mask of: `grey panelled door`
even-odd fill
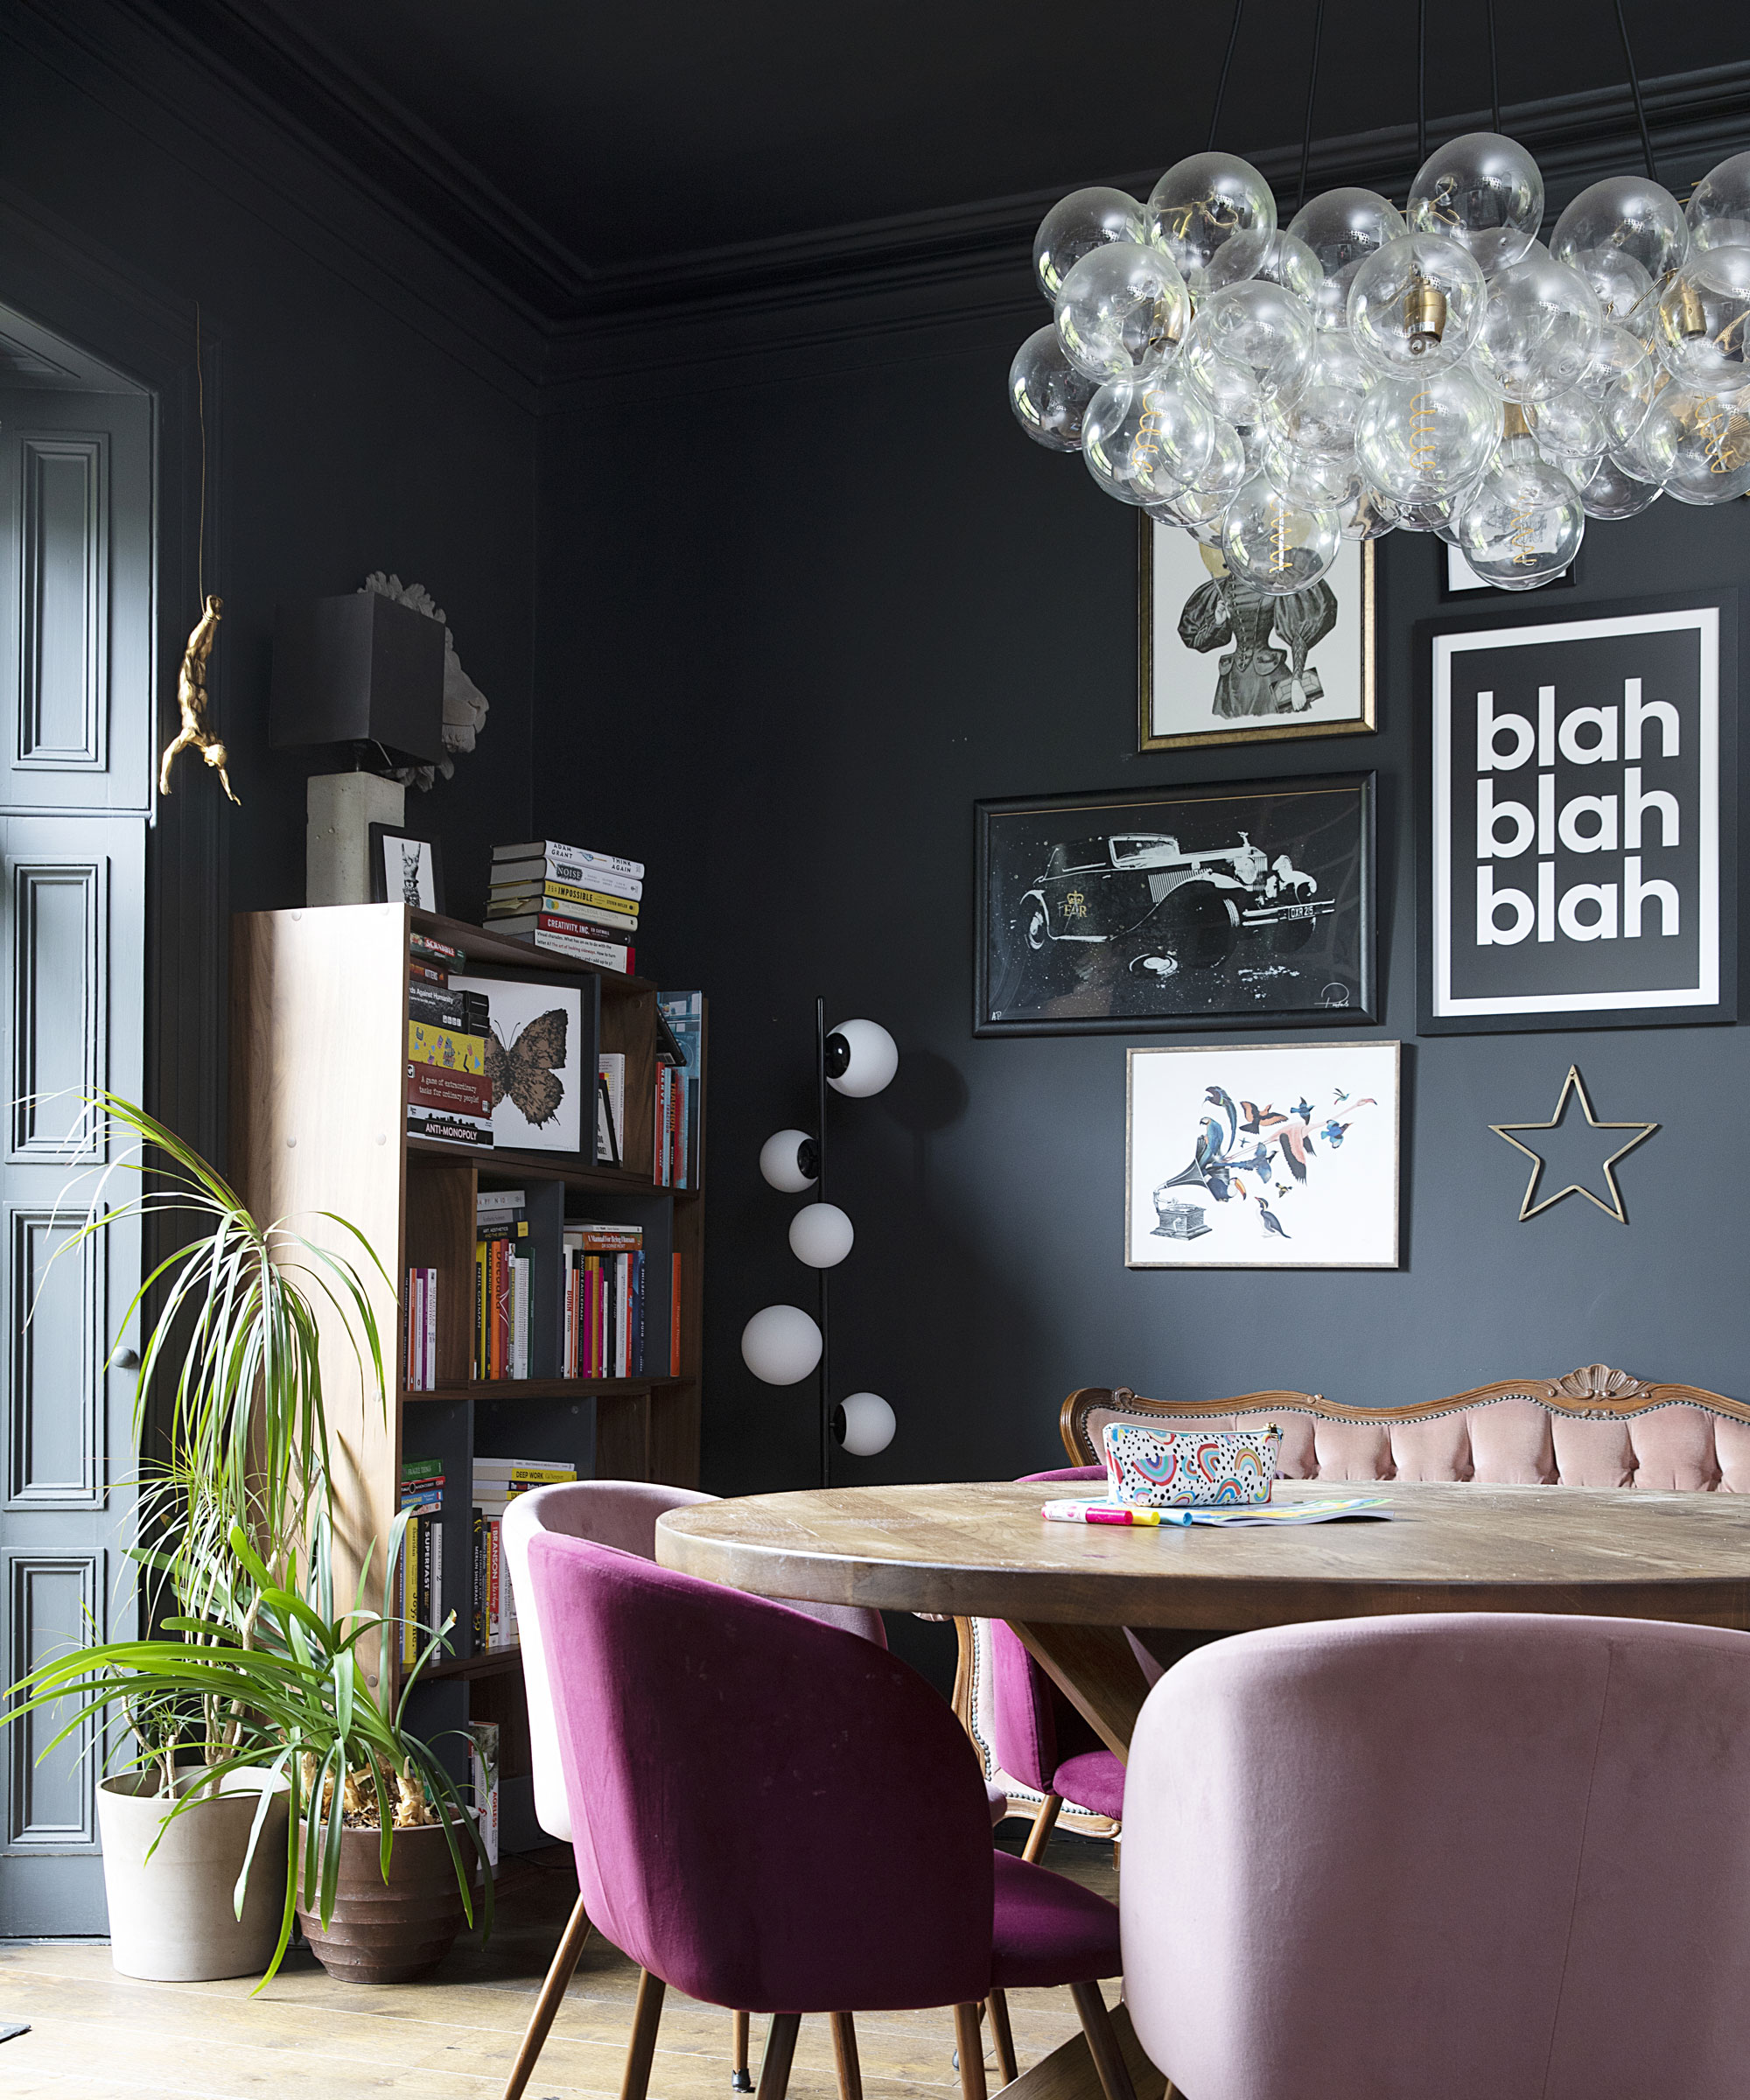
[[[140,1239],[131,1225],[48,1264],[94,1194],[105,1159],[82,1132],[78,1096],[101,1087],[137,1101],[143,1093],[145,835],[151,808],[152,548],[152,402],[142,394],[76,391],[64,381],[0,392],[0,681],[6,718],[0,752],[0,822],[5,1146],[0,1166],[0,1307],[4,1307],[4,1501],[0,1501],[0,1665],[6,1683],[67,1641],[135,1631],[134,1590],[124,1554],[132,1507],[134,1376],[102,1368],[140,1276]],[[0,1732],[0,1934],[102,1934],[108,1928],[94,1805],[103,1746],[75,1740],[38,1761],[58,1726],[46,1715]],[[124,1171],[112,1194],[125,1198],[137,1185]]]

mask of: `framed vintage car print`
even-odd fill
[[[1371,732],[1375,728],[1375,544],[1345,541],[1329,576],[1298,592],[1275,597],[1230,575],[1218,550],[1138,514],[1138,749],[1144,751],[1236,742]]]
[[[1591,616],[1506,612],[1428,624],[1418,632],[1427,685],[1422,856],[1421,1030],[1445,1033],[1732,1021],[1736,1012],[1736,599],[1730,589],[1619,604]]]
[[[1363,774],[984,802],[976,805],[976,1034],[1059,1032],[1375,1020],[1375,775]]]
[[[1399,1262],[1399,1043],[1303,1040],[1291,1043],[1135,1047],[1127,1055],[1125,1199],[1125,1259],[1133,1268],[1396,1268]]]

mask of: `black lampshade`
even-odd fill
[[[392,752],[428,763],[441,760],[445,634],[442,623],[374,591],[282,605],[276,607],[270,703],[270,742],[274,748],[366,741],[379,744]]]

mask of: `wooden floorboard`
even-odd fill
[[[257,1996],[252,1980],[188,1984],[145,1984],[117,1976],[102,1943],[58,1941],[0,1942],[0,2023],[29,2022],[31,2033],[0,2045],[0,2092],[11,2100],[362,2100],[368,2096],[419,2094],[423,2100],[496,2100],[577,1889],[568,1852],[557,1847],[508,1861],[500,1877],[499,1926],[486,1947],[468,1935],[429,1983],[372,1989],[334,1982],[303,1951]],[[617,2100],[637,1970],[592,1933],[528,2090],[528,2100]],[[924,2100],[956,2094],[952,2012],[861,2014],[857,2023],[865,2100]],[[650,2085],[651,2100],[729,2100],[730,2016],[668,1993]],[[1018,2060],[1024,2074],[1079,2031],[1068,1992],[1012,1991],[1009,1995]],[[804,2019],[789,2090],[794,2100],[833,2100],[836,2090],[829,2022]],[[1110,1847],[1067,1834],[1054,1840],[1045,1863],[1107,1894],[1116,1894]],[[757,2071],[766,2021],[754,2020],[752,2060]]]

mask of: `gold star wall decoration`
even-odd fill
[[[1523,1222],[1572,1194],[1581,1195],[1623,1225],[1628,1222],[1614,1170],[1615,1164],[1660,1127],[1656,1122],[1604,1122],[1595,1116],[1578,1067],[1571,1065],[1551,1117],[1544,1123],[1515,1123],[1488,1127],[1533,1161],[1518,1220]],[[1561,1126],[1571,1093],[1577,1096],[1588,1124],[1598,1130],[1634,1133],[1602,1162],[1602,1173],[1612,1200],[1608,1203],[1581,1182],[1572,1182],[1538,1201],[1533,1201],[1545,1162],[1541,1153],[1512,1134],[1516,1131],[1552,1130]]]

